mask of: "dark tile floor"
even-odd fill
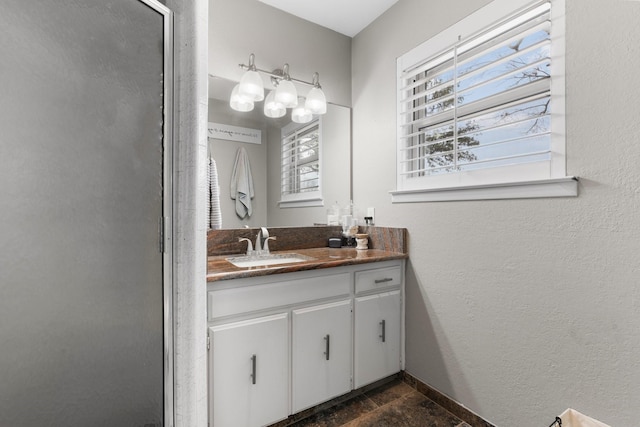
[[[350,395],[348,400],[336,404],[325,409],[316,409],[311,413],[304,414],[306,418],[279,423],[273,426],[284,427],[336,427],[340,426],[349,427],[472,427],[467,424],[410,386],[399,379],[394,380],[370,390],[360,392]]]

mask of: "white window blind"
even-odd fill
[[[556,97],[552,96],[552,69],[554,65],[551,2],[547,1],[528,5],[489,25],[483,24],[480,30],[467,36],[459,36],[448,46],[435,51],[429,44],[399,60],[398,105],[398,190],[480,184],[553,178],[551,160],[558,161],[557,152],[561,153],[564,162],[564,139],[560,151],[552,139],[552,114]],[[558,106],[558,111],[564,108],[563,100]],[[564,165],[560,173],[564,177]]]
[[[281,151],[281,202],[307,200],[320,198],[320,127],[319,120],[317,119],[305,126],[288,132],[285,130],[282,138]]]

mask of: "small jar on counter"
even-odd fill
[[[357,244],[356,249],[360,250],[364,250],[368,249],[368,234],[356,234],[356,242]]]

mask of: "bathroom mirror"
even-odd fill
[[[209,80],[208,122],[210,128],[218,130],[208,132],[208,154],[215,160],[219,193],[222,229],[265,226],[271,227],[284,226],[309,226],[326,223],[326,213],[328,208],[337,203],[344,207],[351,199],[351,113],[350,108],[329,103],[326,114],[320,116],[320,182],[322,203],[314,202],[315,206],[291,207],[281,204],[281,151],[282,129],[291,124],[290,108],[284,117],[276,119],[266,117],[263,113],[263,102],[256,102],[254,110],[249,112],[234,111],[229,105],[229,97],[236,82],[210,75]],[[254,196],[251,200],[253,214],[242,219],[236,213],[236,202],[231,197],[230,185],[237,151],[242,147],[246,151],[249,161],[254,188]],[[253,136],[252,142],[243,142],[220,131],[225,125],[245,130]]]

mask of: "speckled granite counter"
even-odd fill
[[[409,258],[406,253],[381,250],[376,249],[362,250],[347,248],[324,248],[299,249],[286,251],[273,251],[274,254],[287,253],[294,253],[313,258],[307,261],[279,265],[241,268],[235,266],[226,260],[228,255],[208,257],[207,266],[207,282],[223,280],[285,273],[301,271],[337,267],[342,266]]]
[[[227,257],[241,255],[246,249],[246,243],[238,243],[238,237],[255,238],[258,229],[209,230],[208,238],[207,282],[231,279],[285,273],[383,261],[408,258],[406,238],[406,229],[383,227],[360,227],[359,232],[369,234],[369,250],[358,250],[351,248],[330,248],[326,247],[328,237],[340,236],[341,227],[296,227],[270,228],[270,233],[277,236],[277,240],[269,243],[273,254],[295,253],[314,258],[308,261],[262,267],[238,268],[226,260]]]

